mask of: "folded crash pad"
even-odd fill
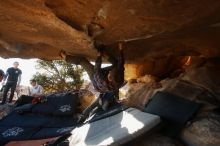
[[[33,105],[31,102],[33,99],[33,97],[29,96],[21,96],[20,98],[16,104],[17,105],[15,109],[16,110],[23,110],[29,112],[41,114],[45,114],[57,116],[71,116],[76,113],[76,108],[78,104],[78,93],[58,93],[56,94],[52,94],[42,98],[43,102],[42,103],[38,103]]]
[[[70,132],[77,124],[77,119],[75,115],[78,101],[78,93],[71,94],[73,93],[60,93],[58,94],[52,94],[48,96],[44,97],[45,98],[44,102],[40,102],[36,104],[31,104],[32,97],[25,96],[20,99],[16,104],[17,105],[12,112],[5,117],[0,121],[0,146],[10,141],[15,140],[23,140],[38,139],[54,137],[63,135]]]
[[[76,121],[78,120],[72,116],[74,115],[70,116],[69,111],[68,114],[59,115],[61,114],[54,114],[54,112],[53,111],[49,112],[42,109],[42,111],[45,111],[45,114],[42,114],[43,112],[36,113],[38,112],[31,110],[29,112],[25,112],[21,114],[17,112],[18,110],[19,109],[15,109],[15,110],[3,119],[0,122],[0,145],[6,144],[7,143],[11,141],[21,141],[39,139],[55,137],[64,135],[71,132],[75,127],[79,125]],[[128,107],[126,107],[118,103],[116,103],[106,111],[99,109],[96,112],[88,121],[88,123],[94,122],[101,119],[114,115],[122,111]],[[57,102],[53,102],[53,105],[56,105],[56,107],[60,107],[60,103],[54,104]],[[46,104],[44,103],[39,103],[38,105],[42,104]],[[26,105],[22,105],[26,107],[27,103]],[[18,108],[22,109],[22,107]],[[37,106],[40,107],[42,106]]]
[[[120,112],[116,114],[97,121],[91,122],[76,128],[70,133],[72,134],[69,138],[69,145],[80,146],[101,145],[118,145],[123,144],[148,131],[160,123],[160,117],[158,116],[143,112],[139,110],[133,108],[129,108],[124,111]]]
[[[200,107],[200,104],[193,101],[188,100],[172,94],[171,93],[163,92],[157,92],[153,97],[151,101],[147,104],[145,108],[145,112],[146,112],[160,116],[162,118],[164,125],[164,133],[168,136],[169,136],[173,137],[177,135],[180,130],[184,127],[187,122],[188,121],[193,117]]]
[[[76,119],[69,117],[62,117],[48,116],[30,113],[22,115],[19,114],[15,112],[14,112],[10,114],[0,122],[0,144],[2,143],[6,143],[13,140],[23,140],[38,139],[54,137],[59,136],[65,134],[75,128],[76,124]]]

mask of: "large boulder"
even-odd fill
[[[182,131],[181,136],[182,141],[183,141],[189,146],[219,146],[220,144],[220,113],[217,114],[213,113],[209,113],[209,114],[198,117],[192,124],[188,126]]]
[[[134,107],[139,109],[143,109],[146,103],[148,103],[148,102],[157,91],[161,89],[161,83],[157,82],[157,78],[156,78],[153,76],[149,75],[145,75],[145,76],[135,79],[130,79],[126,85],[120,89],[120,93],[121,98],[125,104],[131,107]]]
[[[141,109],[143,109],[145,105],[153,96],[157,91],[164,91],[192,101],[195,101],[202,104],[202,106],[200,109],[190,122],[189,121],[178,136],[184,145],[191,146],[220,146],[220,107],[219,84],[219,66],[218,59],[209,59],[209,60],[202,58],[192,58],[193,63],[186,67],[184,72],[178,77],[174,78],[167,78],[158,82],[158,78],[147,75],[136,79],[132,79],[126,86],[122,88],[125,94],[123,94],[126,99],[124,100],[126,104]],[[149,145],[153,143],[156,145],[161,141],[156,139],[156,143],[154,143],[157,136],[149,138],[139,140],[140,145]],[[166,137],[162,137],[158,138],[166,141],[160,145],[171,145],[175,142]],[[167,142],[165,139],[169,140]]]
[[[194,64],[188,68],[187,67],[186,71],[181,78],[184,80],[188,81],[201,87],[206,89],[214,94],[220,101],[220,63],[220,59],[218,58],[211,58],[211,59],[200,61]]]
[[[124,0],[120,1],[114,0],[98,0],[94,1],[90,0],[17,0],[5,0],[0,2],[0,56],[6,58],[14,57],[27,58],[38,58],[50,60],[57,59],[61,59],[59,51],[63,50],[72,55],[84,56],[91,60],[95,60],[97,52],[94,48],[94,42],[100,42],[107,45],[107,52],[113,55],[117,54],[118,43],[122,41],[127,65],[133,66],[135,74],[139,75],[149,74],[161,77],[165,77],[174,70],[182,65],[184,57],[189,56],[203,56],[207,58],[220,56],[219,44],[220,30],[219,24],[220,20],[220,1],[212,0],[183,0],[185,1],[175,0],[166,1],[162,0],[144,0],[132,1]]]
[[[181,144],[176,140],[172,139],[168,137],[166,137],[160,134],[153,134],[151,135],[145,136],[142,140],[138,141],[138,140],[134,142],[131,144],[128,145],[130,146],[184,146]]]

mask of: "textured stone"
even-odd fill
[[[187,68],[185,73],[183,75],[182,79],[185,80],[189,81],[197,85],[206,89],[214,94],[219,100],[220,102],[220,75],[219,77],[220,71],[220,59],[218,58],[215,58],[207,60],[206,61],[202,63],[202,62],[195,66],[192,63],[192,67]]]
[[[6,58],[11,57],[51,59],[60,59],[59,52],[63,50],[70,54],[88,57],[91,61],[95,59],[97,53],[93,46],[93,41],[105,43],[108,47],[107,52],[116,55],[117,41],[123,41],[126,63],[138,65],[137,76],[146,74],[146,73],[161,77],[165,76],[181,65],[182,57],[191,55],[196,56],[200,55],[207,58],[212,57],[218,57],[220,54],[219,46],[220,29],[219,25],[220,19],[220,1],[212,0],[186,0],[182,1],[178,0],[172,0],[168,1],[162,0],[139,0],[135,1],[121,0],[98,0],[94,1],[90,0],[5,0],[0,2],[0,56]]]
[[[188,100],[195,101],[203,104],[202,106],[195,116],[183,129],[179,137],[179,138],[185,145],[190,146],[220,146],[220,116],[219,109],[220,103],[219,96],[217,88],[219,88],[218,81],[218,74],[219,70],[213,68],[217,68],[219,64],[217,59],[206,60],[199,58],[193,58],[193,63],[185,67],[186,71],[177,78],[170,79],[168,78],[159,82],[155,82],[158,80],[155,78],[147,75],[143,77],[135,79],[128,83],[124,88],[126,94],[124,94],[127,98],[124,100],[126,104],[143,110],[144,105],[148,102],[157,91],[164,91],[179,96]],[[167,143],[167,140],[161,143],[160,139],[163,141],[164,137],[158,139],[159,140],[154,141],[158,137],[153,137],[149,138],[143,138],[139,140],[137,145],[155,145],[175,145],[174,141],[173,139]],[[160,82],[160,86],[154,86],[159,84]],[[218,110],[215,109],[218,108]]]
[[[142,77],[141,77],[132,82],[128,82],[125,86],[120,89],[121,95],[124,100],[122,101],[127,105],[133,107],[135,107],[139,109],[143,109],[146,104],[152,97],[157,91],[163,89],[160,87],[162,87],[160,83],[159,82],[158,83],[156,78],[152,76],[147,75]]]
[[[89,57],[93,50],[91,49],[91,53],[88,53],[87,49],[91,47],[90,39],[85,33],[78,31],[67,24],[54,15],[51,10],[46,7],[44,1],[40,0],[35,0],[31,1],[27,0],[8,0],[0,2],[0,42],[1,46],[0,48],[1,52],[1,56],[6,57],[34,58],[35,57],[45,59],[55,59],[59,58],[59,50],[65,50],[71,53],[71,50],[79,50],[75,52],[82,52]]]
[[[159,134],[153,134],[149,136],[144,137],[146,138],[144,139],[143,139],[134,143],[135,144],[129,144],[129,146],[184,146],[182,145],[178,142],[175,140],[168,137],[163,136]]]
[[[203,117],[198,120],[194,122],[189,126],[184,129],[181,135],[181,139],[189,146],[219,146],[220,144],[220,115],[213,114],[209,113],[208,116]]]
[[[119,41],[123,41],[123,46],[126,62],[126,78],[129,79],[140,77],[146,74],[150,74],[161,78],[178,76],[185,69],[186,71],[178,80],[174,79],[172,80],[168,79],[158,83],[157,79],[149,79],[145,78],[134,80],[130,85],[130,89],[128,88],[125,102],[129,105],[140,108],[148,101],[157,90],[164,90],[183,97],[201,102],[205,104],[197,116],[204,116],[186,127],[182,134],[181,139],[190,146],[215,146],[220,145],[219,140],[219,119],[217,115],[211,117],[211,111],[218,105],[219,101],[220,82],[219,75],[219,61],[214,60],[209,58],[220,57],[220,45],[219,41],[220,35],[220,1],[214,0],[186,0],[182,1],[178,0],[136,0],[134,1],[124,0],[39,0],[0,0],[0,56],[6,58],[11,57],[51,59],[60,59],[59,52],[63,50],[70,54],[88,57],[91,61],[96,58],[97,51],[94,49],[93,42],[101,42],[107,45],[107,52],[113,55],[117,54],[117,45]],[[159,144],[149,141],[143,142],[139,145],[163,145],[174,146],[173,141],[161,138],[155,138]],[[198,64],[188,68],[184,68],[189,56],[200,56],[198,60],[193,57],[192,62]],[[93,98],[90,99],[84,103],[90,103]]]

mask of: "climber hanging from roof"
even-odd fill
[[[95,63],[95,65],[93,65],[84,57],[75,56],[67,55],[63,50],[61,53],[61,57],[65,59],[67,62],[81,65],[86,71],[87,72],[94,87],[98,92],[100,92],[99,98],[96,99],[88,108],[84,110],[81,116],[79,121],[82,122],[89,116],[90,112],[94,110],[97,106],[101,106],[103,110],[107,110],[109,106],[110,106],[119,99],[119,89],[124,83],[124,59],[122,47],[122,43],[119,43],[119,53],[118,57],[107,55],[106,51],[106,46],[104,45],[100,45],[95,47],[97,48],[99,53]],[[102,57],[106,57],[107,56],[108,57],[108,61],[113,65],[103,68],[101,68],[102,61]]]

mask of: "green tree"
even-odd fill
[[[38,60],[37,63],[36,69],[40,69],[43,73],[37,72],[34,76],[33,74],[33,79],[35,79],[38,83],[38,84],[42,85],[46,93],[53,92],[67,90],[79,89],[82,85],[83,81],[82,77],[84,70],[82,67],[77,65],[71,64],[61,60],[50,61]]]

